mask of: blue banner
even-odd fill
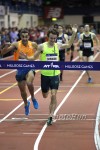
[[[19,69],[28,68],[37,70],[38,69],[53,70],[90,70],[99,71],[100,69],[100,62],[62,62],[58,61],[60,62],[52,61],[10,61],[0,60],[0,69]]]

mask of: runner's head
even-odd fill
[[[22,29],[20,34],[22,42],[24,45],[27,45],[29,38],[29,33],[27,29]]]
[[[53,29],[52,29],[50,30],[49,30],[47,34],[48,38],[48,41],[50,45],[54,45],[55,41],[56,42],[58,35],[58,34],[57,30]]]
[[[55,30],[58,30],[58,24],[54,24],[53,27]]]
[[[58,31],[59,33],[63,33],[64,29],[62,25],[58,25]]]
[[[66,28],[66,33],[72,33],[73,31],[72,30],[72,26],[70,25],[66,25],[65,30]]]
[[[87,23],[84,27],[84,31],[87,32],[91,31],[90,30],[90,28],[88,24]]]
[[[82,33],[84,32],[84,27],[85,26],[81,25],[79,27],[79,32]]]

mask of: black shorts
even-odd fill
[[[88,51],[84,50],[83,51],[83,56],[89,57],[93,55],[94,55],[94,51],[90,51],[86,50]]]
[[[65,50],[60,50],[59,53],[59,60],[61,61],[65,61]]]
[[[53,90],[51,89],[58,89],[59,85],[59,80],[60,82],[59,78],[59,75],[55,76],[47,76],[41,75],[41,89],[43,93],[47,93],[49,90],[49,89]]]
[[[26,76],[28,73],[28,72],[32,70],[35,76],[35,71],[31,69],[18,69],[15,77],[18,82],[20,82],[24,80],[26,80]]]

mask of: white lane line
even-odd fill
[[[55,116],[56,114],[64,103],[70,95],[81,79],[86,72],[87,71],[83,71],[82,73],[72,87],[66,95],[60,104],[59,104],[54,113]],[[47,123],[45,123],[45,124],[41,130],[36,140],[34,145],[33,150],[38,150],[38,147],[41,139],[47,127]],[[96,58],[100,53],[97,53],[94,58],[95,60]],[[55,119],[55,121],[56,121],[56,120]]]
[[[77,57],[72,60],[72,61],[76,61],[79,57],[78,55]]]
[[[0,120],[0,123],[4,121],[6,119],[18,109],[25,103],[23,102],[21,103],[14,109],[8,114],[3,118]],[[41,89],[42,88],[38,88],[34,93],[35,94],[37,94]],[[27,99],[29,100],[31,97],[30,95]]]
[[[15,118],[7,119],[4,121],[8,120],[6,121],[10,120],[8,121],[16,120],[14,121],[19,120],[27,120],[28,118],[23,117],[21,118]],[[24,114],[23,113],[23,115],[24,115]]]
[[[13,70],[0,76],[0,79],[16,71],[17,70]]]
[[[5,132],[0,132],[0,134],[5,134]]]
[[[85,71],[83,71],[83,72],[79,77],[72,87],[66,95],[60,104],[59,104],[54,113],[54,117],[56,114],[60,108],[64,103],[72,92],[78,83],[81,79],[85,73]],[[39,135],[36,140],[34,146],[34,150],[38,150],[38,147],[41,139],[47,127],[47,123],[45,123],[45,124],[39,134]],[[55,121],[56,121],[56,120],[55,119]]]
[[[97,112],[95,125],[94,136],[95,145],[97,150],[100,150],[100,136],[99,131],[100,117],[100,101],[99,103]]]
[[[23,118],[13,118],[11,119],[6,119],[3,121],[8,122],[16,122],[20,121],[29,122],[39,121],[43,121],[48,120],[44,118],[40,119],[35,119]]]
[[[79,82],[82,78],[85,73],[85,71],[83,71],[83,72],[79,77],[72,87],[66,95],[63,100],[58,106],[54,113],[54,117],[58,111],[65,102],[66,100],[70,95]]]
[[[28,119],[22,118],[13,118],[11,119],[5,119],[4,122],[16,122],[20,121],[27,122],[32,122],[45,121],[47,120],[47,118],[35,119],[30,119],[26,118]],[[78,121],[76,122],[80,121],[84,122],[85,121],[96,121],[96,119],[56,119],[52,122],[57,122],[55,121],[61,122],[59,121],[63,122],[68,121],[76,121],[74,122]],[[66,122],[66,123],[67,123],[68,122]]]
[[[30,114],[30,116],[42,116],[46,115],[46,116],[50,114]],[[23,116],[25,114],[14,114],[17,116]]]

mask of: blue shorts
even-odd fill
[[[26,80],[26,76],[29,71],[32,70],[35,76],[35,71],[31,69],[27,69],[23,68],[25,69],[18,69],[15,77],[18,82],[20,82],[24,80]]]
[[[53,90],[51,89],[56,89],[57,90],[58,89],[60,80],[59,79],[59,75],[55,76],[47,76],[41,75],[41,89],[43,93],[47,93],[49,90],[49,89]]]

